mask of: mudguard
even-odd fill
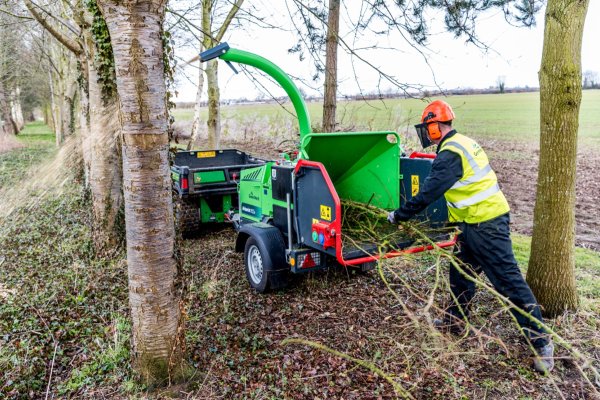
[[[249,237],[253,237],[257,242],[262,254],[266,256],[265,265],[271,265],[273,271],[290,269],[285,258],[285,252],[286,248],[283,236],[279,229],[271,225],[259,222],[242,225],[238,231],[235,248],[236,252],[243,252],[246,242]]]

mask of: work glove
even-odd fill
[[[407,221],[413,216],[404,212],[400,209],[396,210],[389,213],[387,218],[390,223],[395,224],[396,224],[403,221]]]
[[[394,224],[396,223],[395,216],[395,211],[392,211],[388,213],[387,219],[389,223]]]

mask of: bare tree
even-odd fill
[[[578,127],[581,98],[581,51],[583,31],[589,0],[549,0],[546,11],[543,54],[539,75],[540,85],[540,156],[533,233],[527,280],[537,299],[549,316],[555,316],[579,306],[574,273],[575,217],[575,189]]]
[[[329,6],[326,45],[325,79],[324,88],[323,121],[322,131],[326,132],[331,132],[335,131],[336,123],[336,108],[337,86],[337,55],[339,28],[340,8],[340,0],[329,0]]]
[[[210,60],[204,68],[200,67],[195,109],[190,142],[188,148],[197,140],[201,127],[201,111],[200,102],[204,84],[204,74],[206,74],[208,101],[208,116],[207,120],[208,136],[208,142],[205,147],[213,149],[219,148],[220,144],[220,93],[218,83],[218,60]],[[220,43],[244,2],[244,0],[237,0],[233,2],[225,1],[201,0],[201,9],[200,51],[215,46]]]
[[[49,66],[48,74],[50,81],[51,106],[53,126],[55,133],[57,146],[61,144],[66,136],[73,134],[75,98],[78,89],[77,82],[77,62],[76,58],[82,51],[81,46],[76,41],[69,38],[68,33],[72,27],[64,22],[66,8],[59,4],[49,3],[53,8],[46,10],[28,0],[24,0],[25,5],[31,14],[60,44],[48,40],[46,52]],[[49,22],[47,17],[52,15],[57,19],[63,22],[55,26]]]
[[[499,77],[498,75],[496,82],[499,92],[499,93],[503,94],[505,92],[506,76],[502,75],[500,75]]]
[[[31,14],[56,40],[62,46],[51,51],[56,57],[49,56],[49,61],[52,67],[51,90],[53,107],[59,116],[53,119],[61,119],[60,115],[71,112],[71,108],[61,108],[61,97],[67,97],[67,104],[73,107],[74,93],[78,88],[77,81],[83,82],[84,88],[79,96],[81,103],[80,107],[84,162],[88,171],[94,215],[94,240],[97,255],[114,249],[119,240],[115,227],[115,222],[122,203],[122,171],[119,145],[120,122],[115,117],[118,113],[118,101],[114,79],[114,65],[108,30],[94,0],[87,1],[85,8],[81,2],[74,2],[69,8],[74,11],[62,25],[69,24],[70,29],[60,29],[56,24],[56,18],[48,18],[56,11],[44,9],[28,0],[23,1]],[[70,79],[60,66],[68,56],[76,57],[81,67],[82,74],[79,79]],[[65,122],[55,124],[55,128],[61,132],[65,130]],[[57,92],[57,88],[69,88],[66,92]],[[69,117],[69,124],[73,123]]]
[[[16,78],[15,73],[19,66],[18,59],[19,33],[9,15],[0,11],[0,121],[0,130],[7,135],[14,135],[18,133],[20,129],[13,115],[13,109],[12,104],[14,100],[11,95],[16,87]]]
[[[97,0],[107,24],[111,36],[116,70],[117,88],[121,103],[120,116],[122,122],[125,213],[130,306],[133,324],[133,343],[136,368],[146,382],[154,384],[163,383],[182,372],[182,348],[183,333],[179,303],[175,286],[176,266],[174,255],[174,229],[168,154],[168,125],[162,35],[166,0]]]
[[[7,92],[2,81],[0,79],[0,118],[2,121],[1,132],[6,135],[16,135],[17,131],[16,127],[12,118],[11,111],[8,99]]]
[[[599,79],[597,71],[587,70],[583,73],[583,87],[584,89],[588,89],[597,88],[599,85],[600,80]]]
[[[476,33],[476,23],[479,15],[486,10],[497,8],[503,11],[507,20],[516,22],[527,27],[535,24],[535,15],[543,4],[542,0],[507,0],[476,2],[451,2],[434,0],[412,1],[374,0],[363,0],[341,8],[347,13],[349,32],[342,32],[337,35],[339,48],[351,56],[352,62],[365,64],[379,75],[380,84],[390,85],[398,89],[400,94],[414,97],[414,92],[423,89],[421,85],[404,83],[400,78],[380,68],[364,53],[375,48],[375,44],[357,45],[358,40],[364,32],[381,36],[397,34],[403,42],[421,54],[425,62],[429,65],[426,50],[430,33],[428,11],[435,10],[443,12],[446,30],[474,45],[487,51],[488,46],[479,39]],[[312,59],[315,69],[312,80],[316,82],[324,71],[326,82],[329,74],[326,67],[327,59],[327,36],[324,32],[337,30],[335,26],[330,26],[329,15],[324,6],[324,0],[286,0],[292,24],[298,35],[297,43],[288,51],[299,54],[300,60],[304,60],[307,52]],[[324,116],[334,113],[335,105],[331,100],[331,94],[327,94],[325,98],[327,111],[324,110]],[[360,80],[355,71],[355,79],[361,91]],[[325,52],[326,59],[324,64],[321,58]],[[330,122],[324,121],[323,125],[329,127]],[[379,94],[383,88],[378,87]],[[335,9],[331,17],[335,17]]]

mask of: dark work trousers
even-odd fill
[[[465,272],[469,271],[470,275],[480,274],[482,270],[496,290],[503,296],[507,298],[516,306],[543,322],[540,308],[530,288],[523,277],[514,256],[510,237],[509,214],[507,213],[488,221],[477,224],[460,223],[459,227],[462,232],[458,238],[458,248],[457,257],[462,261],[470,266],[463,267]],[[462,319],[464,314],[468,316],[470,302],[475,294],[476,288],[475,283],[470,281],[455,267],[451,265],[449,278],[452,292],[460,305],[459,308],[452,298],[452,304],[447,311],[451,314]],[[541,326],[515,310],[511,309],[519,324],[527,334],[534,347],[538,348],[544,346],[548,343],[546,332]]]

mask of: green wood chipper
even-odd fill
[[[417,193],[419,186],[430,170],[432,155],[414,153],[407,157],[403,157],[399,136],[394,131],[313,133],[306,104],[296,86],[287,74],[269,60],[252,53],[231,48],[225,43],[201,53],[200,59],[204,62],[218,57],[232,66],[232,62],[248,65],[263,71],[280,84],[290,98],[298,119],[300,137],[297,160],[283,159],[270,161],[257,159],[237,150],[219,150],[182,152],[177,154],[173,168],[174,188],[186,205],[195,223],[230,220],[238,233],[234,249],[243,253],[247,278],[251,286],[259,292],[286,287],[290,273],[302,273],[335,265],[354,266],[370,270],[378,259],[433,249],[433,243],[415,246],[415,239],[402,240],[383,250],[379,243],[344,241],[342,201],[349,201],[391,211]],[[444,223],[448,217],[444,200],[440,199],[423,212],[420,219],[437,224]],[[430,237],[440,247],[453,246],[454,240],[447,231]]]

